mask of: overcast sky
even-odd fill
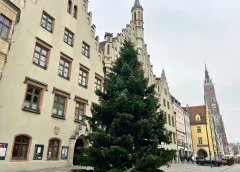
[[[213,79],[217,96],[217,98],[224,121],[228,139],[231,142],[240,142],[240,73],[240,9],[240,0],[203,0],[199,1],[195,0],[139,0],[144,9],[145,44],[148,44],[148,52],[151,56],[151,62],[154,67],[154,73],[159,77],[164,67],[166,74],[170,91],[183,105],[188,104],[191,106],[204,104],[203,82],[204,76],[204,62],[206,62],[210,75]],[[134,0],[89,0],[89,10],[93,12],[93,22],[97,28],[97,33],[102,41],[105,32],[111,32],[115,36],[131,21],[131,8],[134,4]]]

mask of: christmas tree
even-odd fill
[[[160,171],[159,168],[163,165],[167,165],[175,156],[175,151],[171,150],[167,150],[158,147],[163,142],[169,145],[170,141],[170,135],[164,127],[165,123],[163,112],[159,110],[159,101],[155,95],[155,85],[148,86],[148,79],[144,77],[144,72],[138,59],[138,54],[131,42],[125,42],[120,51],[120,56],[116,61],[111,71],[104,80],[104,92],[98,91],[96,93],[99,97],[99,105],[93,104],[91,109],[92,117],[85,117],[90,126],[92,132],[86,137],[91,145],[87,148],[79,148],[80,155],[78,158],[79,165],[93,167],[95,172],[123,172],[128,170],[136,172],[151,172]]]

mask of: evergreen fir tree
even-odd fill
[[[159,112],[159,105],[158,100],[155,96],[155,85],[148,86],[148,81],[145,77],[133,45],[129,42],[125,42],[120,51],[120,56],[116,61],[111,72],[109,73],[104,81],[104,92],[97,91],[96,93],[99,97],[99,105],[93,104],[91,109],[92,117],[86,117],[86,119],[90,125],[91,133],[86,137],[91,145],[87,148],[78,148],[81,154],[78,158],[79,165],[93,167],[96,172],[123,172],[129,169],[135,172],[152,172],[159,171],[159,166],[166,165],[175,157],[175,151],[157,147],[163,142],[169,144],[170,142],[170,133],[167,132],[164,126],[165,122],[163,112]]]

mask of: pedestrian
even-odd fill
[[[181,154],[180,156],[180,160],[183,165],[184,162],[184,158]]]

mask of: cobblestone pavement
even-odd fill
[[[240,165],[236,164],[234,166],[228,167],[230,166],[212,167],[212,168],[209,166],[201,166],[190,164],[172,164],[169,168],[165,167],[160,168],[166,172],[240,172]],[[79,169],[82,167],[64,167],[66,168],[61,168],[49,169],[33,171],[31,172],[69,172],[73,169]]]
[[[167,167],[160,168],[166,172],[240,172],[240,165],[229,166],[213,167],[211,169],[211,166],[201,166],[193,164],[182,164],[178,163],[180,164],[172,164],[171,167],[167,168]]]

